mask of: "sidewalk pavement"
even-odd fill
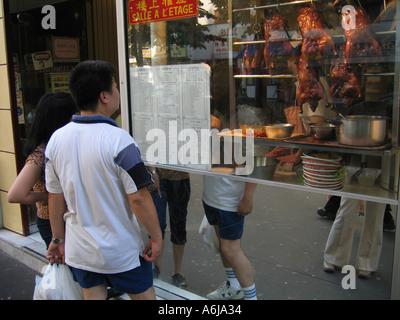
[[[32,300],[32,298],[35,286],[35,280],[37,273],[29,267],[22,263],[16,260],[12,257],[6,254],[0,249],[0,265],[1,269],[0,276],[0,301],[17,300]]]
[[[384,233],[383,248],[378,272],[368,280],[356,279],[356,290],[343,290],[341,283],[344,275],[339,272],[328,274],[322,271],[323,252],[332,222],[318,216],[315,211],[326,203],[326,195],[289,189],[259,185],[255,195],[253,212],[246,218],[242,246],[244,252],[253,265],[258,297],[265,300],[285,300],[289,299],[320,300],[373,300],[390,299],[394,243],[395,233]],[[179,289],[171,285],[171,277],[173,270],[172,246],[169,240],[169,227],[167,229],[163,259],[163,265],[159,279],[154,279],[158,299],[175,300],[183,299],[196,300],[203,299],[210,292],[214,290],[223,282],[225,275],[219,256],[209,251],[198,230],[204,215],[201,198],[202,190],[202,176],[191,174],[191,192],[187,225],[187,235],[188,241],[186,245],[183,266],[183,271],[188,284],[187,290]],[[20,261],[38,273],[47,265],[45,245],[37,232],[25,237],[4,229],[0,229],[0,250]],[[359,216],[353,247],[351,264],[355,261],[363,218]],[[143,240],[147,241],[147,235],[143,231]]]
[[[24,237],[8,230],[4,229],[0,229],[0,253],[3,253],[11,259],[29,267],[30,271],[31,281],[25,277],[20,279],[22,283],[18,283],[19,287],[26,286],[26,290],[33,292],[16,295],[17,299],[26,299],[22,297],[33,296],[33,293],[36,275],[43,275],[44,269],[48,264],[48,260],[45,258],[46,252],[46,247],[38,232],[32,234],[26,237]],[[170,284],[154,278],[154,285],[158,301],[159,300],[203,300],[204,298],[185,290],[180,289]],[[6,284],[14,286],[10,288],[10,299],[15,299],[14,295],[15,289],[14,287],[19,280],[18,279],[9,279],[12,281],[5,283],[0,283],[3,292]],[[117,299],[129,300],[128,296],[125,294]]]
[[[258,185],[255,195],[253,212],[246,217],[243,237],[241,243],[244,252],[253,266],[258,298],[265,300],[348,300],[390,299],[395,233],[383,233],[383,247],[378,271],[368,280],[356,279],[356,290],[344,290],[341,285],[344,275],[339,272],[330,275],[322,270],[323,254],[332,222],[317,215],[316,210],[326,204],[327,195],[271,186]],[[202,176],[191,174],[191,199],[189,204],[187,226],[187,239],[182,270],[188,285],[187,290],[204,297],[210,292],[218,288],[225,278],[224,270],[219,256],[209,251],[198,231],[204,215],[202,200],[203,181]],[[169,228],[167,228],[162,270],[159,279],[171,284],[171,276],[173,272],[172,246],[169,240]],[[363,217],[359,216],[353,244],[351,264],[355,264]],[[393,215],[398,211],[393,210]]]

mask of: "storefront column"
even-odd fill
[[[396,229],[396,234],[394,248],[394,258],[393,269],[392,282],[391,299],[394,300],[400,300],[400,254],[399,250],[400,246],[400,235],[398,231]],[[398,228],[400,221],[400,209],[398,206],[397,211],[397,220],[396,224],[397,228]]]
[[[11,101],[10,95],[9,78],[7,59],[7,47],[6,43],[3,0],[0,0],[0,98],[0,173],[0,201],[2,209],[2,227],[6,228],[21,234],[25,234],[24,225],[22,220],[21,207],[19,204],[10,204],[7,200],[7,193],[17,175],[16,152],[13,127]]]
[[[392,279],[391,298],[393,300],[400,300],[400,233],[398,229],[400,225],[400,205],[392,207],[393,212],[397,212],[396,216],[397,218],[395,222],[396,226],[396,230],[394,246],[393,269]],[[398,196],[398,200],[400,197],[400,190],[398,187],[400,184],[400,177],[397,184],[397,189],[396,189]],[[399,154],[396,157],[396,167],[398,171],[399,165]]]

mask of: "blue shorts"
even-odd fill
[[[212,207],[203,202],[203,206],[205,211],[205,214],[210,225],[217,225],[219,229],[220,237],[227,240],[236,240],[241,239],[243,233],[244,223],[244,216],[239,215],[235,212],[226,211]]]
[[[118,291],[129,294],[138,294],[144,292],[153,286],[152,264],[146,261],[140,256],[141,265],[138,267],[129,271],[115,274],[102,274],[83,270],[72,267],[70,267],[75,281],[79,283],[82,288],[88,289],[96,286],[103,285],[107,287],[111,287]]]

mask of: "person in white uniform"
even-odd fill
[[[352,199],[342,197],[341,204],[339,210],[328,237],[324,254],[323,270],[331,274],[335,269],[339,269],[346,265],[350,264],[351,253],[357,218],[361,200]],[[366,201],[364,212],[364,221],[357,256],[356,267],[359,271],[358,276],[365,279],[369,278],[373,272],[377,271],[382,247],[383,227],[385,209],[386,204]]]

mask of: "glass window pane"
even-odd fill
[[[128,25],[128,35],[133,125],[134,135],[146,157],[149,150],[158,163],[208,170],[215,166],[236,167],[250,163],[255,170],[248,172],[245,176],[281,181],[274,170],[271,175],[261,174],[258,165],[265,156],[278,159],[282,165],[276,167],[278,172],[289,170],[292,174],[296,172],[296,165],[302,162],[302,150],[325,148],[326,152],[341,154],[343,168],[356,162],[358,166],[366,164],[364,153],[375,157],[372,167],[381,167],[383,151],[398,146],[398,83],[395,57],[396,41],[396,2],[373,1],[363,2],[325,1],[219,0],[201,0],[198,16],[146,23],[146,16],[132,16],[142,23]],[[386,116],[386,128],[375,137],[369,136],[369,129],[363,128],[361,136],[347,136],[338,128],[345,127],[342,117],[361,116]],[[209,149],[205,132],[211,128],[210,121],[218,117],[220,131],[225,128],[228,132],[219,132],[217,140],[222,142],[216,159],[203,152]],[[128,2],[171,7],[178,7],[187,1],[146,0]],[[321,123],[322,128],[330,128],[330,135],[322,136],[312,131],[310,124]],[[264,128],[272,125],[281,130],[282,124],[295,126],[281,136],[275,136],[271,128]],[[243,138],[242,151],[234,153],[236,144],[232,142],[236,134]],[[304,184],[294,176],[291,183]],[[161,129],[164,135],[154,131],[148,135],[153,128]],[[281,150],[291,151],[282,158]],[[231,154],[224,149],[228,144],[231,148]],[[157,143],[166,146],[163,150],[157,147]],[[170,136],[177,142],[171,144]],[[213,163],[205,166],[207,159]],[[395,172],[392,165],[389,172]]]

